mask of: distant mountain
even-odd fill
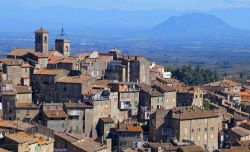
[[[208,15],[200,13],[191,13],[176,17],[171,17],[149,30],[149,33],[153,35],[160,36],[164,36],[172,38],[181,38],[185,37],[185,38],[189,37],[192,38],[196,37],[209,38],[223,39],[226,38],[230,39],[231,38],[245,36],[246,32],[247,34],[250,32],[231,27],[231,26],[226,23],[219,18],[213,15]]]

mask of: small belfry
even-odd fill
[[[66,38],[65,37],[64,28],[62,28],[61,32],[60,37],[55,40],[55,49],[57,50],[65,56],[67,57],[70,56],[70,40]]]
[[[44,29],[41,26],[41,28],[37,30],[33,33],[35,33],[35,50],[36,52],[40,52],[44,54],[42,55],[48,56],[48,34],[49,34],[48,30]]]

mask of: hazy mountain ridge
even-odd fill
[[[250,32],[246,30],[237,29],[232,27],[219,18],[213,15],[209,15],[200,13],[189,13],[178,17],[174,16],[169,18],[168,19],[149,30],[150,35],[161,36],[171,38],[196,37],[205,38],[223,39],[227,39],[243,37],[250,35]]]

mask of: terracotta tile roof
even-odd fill
[[[58,62],[67,63],[76,63],[77,61],[73,58],[65,58],[61,60]]]
[[[22,66],[22,68],[31,68],[32,66],[28,63],[23,63]]]
[[[14,121],[4,120],[0,120],[0,128],[10,128],[19,130],[23,131],[25,130],[33,127],[34,126],[20,121]]]
[[[44,112],[47,118],[66,118],[67,116],[67,114],[62,110],[44,110]]]
[[[92,108],[93,106],[93,105],[86,103],[83,102],[81,103],[69,102],[65,102],[64,104],[66,108],[70,109],[77,108]]]
[[[57,50],[49,50],[49,57],[56,56],[63,57],[63,53],[62,55],[61,52]]]
[[[8,150],[0,147],[0,152],[12,152]]]
[[[187,146],[181,146],[179,149],[179,151],[184,152],[204,152],[204,150],[201,146],[195,145],[189,145]]]
[[[39,75],[54,75],[65,74],[66,71],[61,69],[42,69],[35,71],[34,74]]]
[[[25,108],[36,109],[40,108],[38,106],[32,103],[16,103],[16,108]]]
[[[48,56],[47,56],[41,52],[28,52],[31,54],[37,57],[38,58],[48,58]]]
[[[238,96],[239,97],[240,96],[240,92],[228,91],[221,91],[223,94],[233,96]]]
[[[163,95],[163,94],[158,91],[150,86],[144,83],[140,83],[136,85],[138,85],[138,88],[139,86],[141,90],[147,93],[152,97],[164,96]]]
[[[50,56],[48,60],[49,65],[50,64],[57,63],[65,58],[61,56]]]
[[[88,83],[92,82],[91,83],[95,80],[93,77],[89,76],[82,76],[84,75],[80,76],[66,77],[64,77],[62,78],[57,81],[57,83],[70,83],[74,84],[72,83],[79,84],[84,84],[90,82]]]
[[[110,80],[95,80],[93,84],[94,85],[107,86],[114,81]]]
[[[171,116],[175,119],[184,120],[201,119],[208,118],[219,117],[219,113],[215,113],[214,111],[210,111],[204,110],[198,107],[193,106],[191,107],[177,107],[173,109],[172,108],[173,115]]]
[[[159,88],[163,90],[165,92],[175,92],[176,90],[176,89],[165,84],[162,84],[157,82],[155,83],[154,83],[153,87]]]
[[[228,80],[227,79],[219,81],[206,84],[203,86],[217,87],[229,87],[242,86],[240,84],[231,80]]]
[[[16,86],[15,89],[17,94],[23,94],[32,93],[32,91],[30,87],[28,86]]]
[[[250,96],[250,92],[244,91],[245,92],[240,92],[240,95],[243,96]]]
[[[103,144],[97,142],[92,139],[88,138],[84,138],[86,139],[83,139],[79,141],[73,143],[71,144],[78,148],[84,151],[89,152],[95,152],[100,151],[104,149],[106,149],[106,147],[102,145]]]
[[[10,65],[15,66],[20,66],[25,62],[23,60],[19,59],[15,59],[3,58],[5,59],[0,59],[0,63],[4,63],[4,64],[9,65],[12,66]]]
[[[99,119],[105,123],[114,123],[114,121],[112,117],[100,117]]]
[[[34,135],[29,135],[23,132],[17,132],[19,133],[15,133],[6,135],[6,137],[20,144],[25,143],[37,143],[39,145],[45,145],[53,143],[54,141],[53,139],[39,134],[38,136],[38,134]]]
[[[13,56],[23,56],[29,53],[30,52],[35,52],[35,50],[33,49],[15,49],[11,51],[8,55]]]
[[[143,132],[142,128],[137,124],[123,123],[119,123],[117,126],[116,131],[121,132],[127,132],[142,133]]]
[[[82,53],[75,56],[75,57],[79,58],[83,58],[83,59],[87,58],[90,54],[91,53]]]

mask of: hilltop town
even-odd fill
[[[250,79],[242,84],[228,78],[198,86],[190,86],[173,77],[164,66],[150,61],[143,56],[126,56],[116,48],[105,53],[96,51],[72,55],[70,41],[64,34],[62,29],[61,36],[55,40],[55,46],[49,46],[49,31],[42,27],[35,31],[34,48],[17,48],[9,52],[5,58],[0,59],[0,97],[0,151],[37,152],[109,152],[113,151],[122,152],[214,152],[233,152],[238,151],[245,152],[250,151],[250,123],[249,119],[250,109]]]

